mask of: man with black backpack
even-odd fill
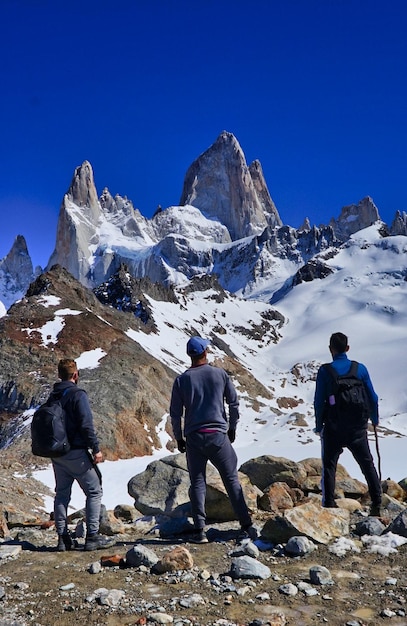
[[[67,453],[52,460],[56,483],[54,506],[55,525],[58,535],[57,551],[63,551],[72,549],[73,543],[67,528],[67,514],[73,482],[77,481],[86,496],[86,522],[87,532],[84,549],[88,551],[106,548],[114,544],[114,540],[108,539],[99,534],[99,526],[102,494],[101,475],[96,465],[104,460],[94,428],[93,418],[86,392],[78,387],[79,374],[76,362],[71,359],[62,359],[58,365],[58,375],[61,381],[54,384],[52,395],[60,396],[65,415],[65,425],[70,448]]]
[[[329,349],[333,359],[332,363],[322,365],[317,374],[314,404],[316,424],[315,432],[321,436],[322,450],[322,506],[329,508],[337,508],[334,497],[336,469],[339,457],[345,447],[349,449],[359,466],[366,480],[371,500],[370,515],[380,516],[381,497],[382,493],[380,480],[376,470],[370,450],[367,435],[368,420],[370,418],[375,427],[378,423],[378,397],[373,387],[367,368],[363,364],[348,360],[347,353],[349,349],[347,336],[337,331],[330,338]]]

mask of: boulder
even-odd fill
[[[403,487],[398,483],[390,479],[382,481],[382,489],[384,493],[393,498],[401,502],[405,501],[407,494]]]
[[[318,543],[327,544],[334,538],[349,534],[349,524],[350,516],[349,511],[340,508],[336,509],[326,509],[311,501],[285,511],[282,515],[271,518],[266,522],[261,532],[262,537],[275,543],[285,543],[292,537],[299,535],[303,535]]]
[[[154,566],[154,572],[159,573],[172,572],[180,570],[187,570],[192,569],[194,564],[192,555],[184,546],[177,546],[165,554]]]
[[[399,513],[399,514],[387,527],[384,532],[385,533],[391,532],[392,533],[403,537],[407,537],[407,509]]]
[[[288,486],[301,489],[301,485],[307,476],[306,471],[302,465],[283,457],[276,457],[268,455],[263,456],[252,459],[244,463],[238,470],[247,475],[252,483],[263,491],[270,485],[277,482],[285,482]]]
[[[129,495],[135,499],[135,507],[145,515],[164,515],[168,517],[184,518],[191,515],[189,492],[190,481],[186,463],[186,455],[178,454],[162,458],[149,464],[145,471],[132,478],[128,484]],[[208,520],[229,521],[236,519],[227,494],[217,470],[208,463],[207,470],[207,477],[206,511]],[[251,510],[257,510],[257,498],[262,492],[252,484],[245,474],[238,474],[240,479],[247,504]]]
[[[259,498],[258,505],[260,510],[275,512],[275,513],[294,507],[294,501],[290,489],[286,483],[276,482],[271,485],[265,490],[263,495]]]

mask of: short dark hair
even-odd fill
[[[65,381],[71,379],[73,375],[77,370],[77,366],[76,362],[72,359],[67,358],[65,359],[61,359],[58,364],[58,375],[61,380]]]
[[[330,340],[329,346],[337,353],[345,353],[348,346],[348,339],[346,335],[340,332],[336,332],[331,335]]]

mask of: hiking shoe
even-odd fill
[[[113,546],[116,542],[114,538],[109,538],[99,534],[94,535],[90,535],[86,537],[84,548],[85,551],[91,551],[105,549]]]
[[[238,534],[236,540],[237,545],[245,540],[249,540],[253,541],[257,539],[258,538],[258,534],[257,529],[252,525],[250,525],[246,527],[242,527]]]
[[[370,508],[369,515],[369,516],[376,517],[380,517],[381,513],[381,508],[380,504],[372,504]]]
[[[71,537],[67,532],[66,534],[58,535],[58,543],[56,549],[59,552],[63,552],[72,550],[73,546],[73,542]]]
[[[337,504],[333,501],[334,502],[325,503],[322,505],[324,509],[325,508],[339,508]]]
[[[195,533],[190,536],[188,540],[192,543],[199,544],[208,543],[208,540],[205,533],[204,529],[198,529]]]

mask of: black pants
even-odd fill
[[[335,479],[338,460],[345,447],[349,449],[360,468],[366,480],[371,500],[373,505],[380,505],[382,492],[380,482],[369,446],[366,429],[360,430],[349,430],[341,432],[337,429],[333,428],[327,423],[323,429],[321,438],[322,448],[322,503],[325,507],[334,504],[335,483]]]

